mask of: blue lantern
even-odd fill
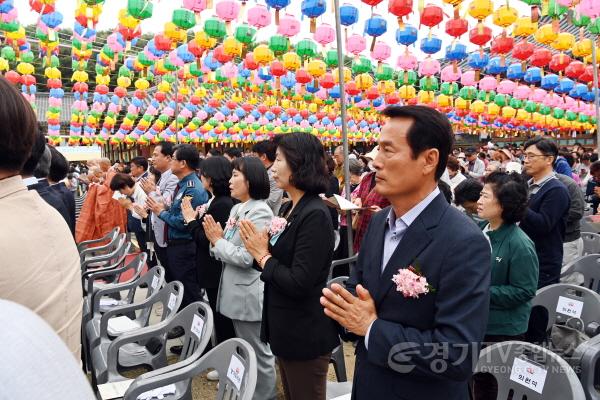
[[[348,26],[355,24],[358,20],[358,8],[352,5],[344,4],[339,9],[340,19],[341,25]]]
[[[433,36],[429,37],[429,36],[422,39],[420,47],[421,51],[422,51],[427,54],[432,54],[436,53],[441,50],[442,42],[442,40],[436,37]]]
[[[538,67],[531,67],[527,69],[527,70],[524,77],[524,81],[529,84],[531,84],[541,82],[542,76],[542,72],[540,68]]]
[[[44,14],[41,17],[42,22],[49,28],[54,29],[63,22],[63,17],[62,13],[58,12],[54,12],[50,13]]]
[[[571,79],[567,78],[561,78],[559,82],[558,87],[554,88],[556,93],[565,94],[569,93],[573,88],[575,84],[574,83]]]
[[[408,25],[404,25],[403,27],[396,30],[396,40],[398,44],[404,45],[408,46],[416,42],[418,35],[418,31],[414,26]]]
[[[559,82],[559,78],[557,75],[553,74],[546,74],[541,80],[541,82],[540,87],[545,90],[553,90],[557,87]]]
[[[506,74],[507,74],[507,78],[513,80],[522,80],[525,74],[525,72],[522,67],[521,63],[514,63],[508,66]]]
[[[488,65],[489,61],[489,55],[486,53],[482,53],[478,51],[476,51],[469,54],[467,64],[468,62],[469,67],[480,70],[485,68]]]
[[[384,34],[387,30],[387,21],[382,17],[378,15],[374,15],[365,21],[365,27],[364,29],[365,33],[375,38],[380,36]]]
[[[507,67],[501,59],[501,57],[494,57],[490,59],[488,64],[486,68],[487,73],[494,75],[504,74],[506,72],[507,68]]]
[[[326,0],[303,0],[301,4],[301,10],[302,14],[310,18],[310,29],[311,33],[314,33],[316,29],[316,19],[326,12]]]
[[[279,14],[280,10],[286,7],[290,4],[290,0],[266,0],[266,2],[267,6],[275,9],[276,10],[275,17],[275,21],[277,25],[279,22]]]
[[[465,59],[467,56],[467,49],[465,45],[460,43],[455,43],[446,47],[446,60],[451,61],[459,61]]]

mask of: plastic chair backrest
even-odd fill
[[[578,272],[582,274],[584,279],[583,286],[596,292],[596,293],[600,293],[600,254],[597,253],[585,255],[565,265],[561,271],[561,277],[569,275],[573,273]]]
[[[336,283],[344,287],[346,286],[346,283],[349,278],[348,276],[340,276],[329,280],[327,283],[327,287],[330,288],[332,284]]]
[[[329,272],[328,277],[328,281],[332,279],[332,276],[334,268],[338,266],[349,264],[350,266],[350,272],[357,261],[358,259],[358,253],[353,256],[348,258],[336,260],[332,261]]]
[[[600,234],[596,233],[588,232],[582,232],[581,235],[583,242],[583,255],[596,254],[600,254]]]
[[[84,272],[88,270],[89,266],[93,265],[94,266],[100,264],[101,267],[112,264],[116,263],[116,260],[122,256],[125,249],[129,243],[126,238],[126,234],[119,234],[116,241],[107,248],[107,253],[101,255],[89,257],[84,257],[80,258],[81,262],[82,270]]]
[[[257,380],[257,364],[255,352],[250,344],[242,339],[234,338],[221,343],[199,359],[189,365],[162,373],[161,370],[153,371],[142,375],[135,380],[124,395],[124,400],[136,400],[139,395],[151,389],[192,379],[210,368],[217,369],[220,378],[219,387],[215,400],[252,400]],[[179,400],[182,396],[175,396]]]
[[[504,400],[508,398],[511,391],[513,400],[522,400],[525,395],[527,400],[585,400],[585,395],[583,389],[574,371],[564,360],[554,353],[539,346],[524,342],[514,341],[507,341],[494,344],[482,350],[474,373],[490,373],[495,377],[498,383],[498,389],[497,400]]]
[[[104,236],[100,238],[81,242],[77,244],[77,248],[80,253],[84,250],[90,248],[107,244],[103,242],[109,243],[115,241],[120,231],[120,227],[115,227]],[[97,246],[91,246],[95,244]]]
[[[593,222],[592,216],[584,216],[581,220],[580,224],[580,228],[582,233],[587,232],[596,233],[600,232],[599,225]]]
[[[587,400],[600,400],[600,388],[596,383],[597,377],[600,377],[600,335],[594,337],[578,346],[571,357],[571,364],[579,376],[584,391],[586,396]]]

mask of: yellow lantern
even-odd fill
[[[366,90],[372,87],[374,82],[373,78],[370,74],[364,73],[356,76],[355,81],[358,89],[362,90]]]
[[[498,115],[500,111],[500,107],[494,103],[489,103],[487,109],[487,114],[491,115],[492,116],[496,116]]]
[[[195,39],[194,39],[200,47],[208,49],[212,48],[217,44],[217,40],[215,38],[211,38],[205,31],[198,31],[195,35]]]
[[[231,100],[237,103],[241,103],[243,100],[243,96],[239,93],[235,93],[231,95]]]
[[[138,79],[135,81],[135,85],[136,89],[141,90],[147,90],[150,84],[149,83],[147,80],[142,78],[143,79]]]
[[[318,78],[324,75],[326,71],[326,67],[325,63],[321,60],[317,59],[313,59],[308,63],[307,68],[308,73],[315,78]]]
[[[459,97],[455,99],[455,104],[454,104],[456,108],[461,110],[465,110],[469,109],[469,101],[464,99],[460,97]]]
[[[59,69],[57,68],[52,67],[49,67],[45,68],[45,76],[49,79],[60,79],[61,77],[61,73]]]
[[[109,85],[110,81],[110,76],[108,75],[97,75],[96,78],[96,83],[99,85]]]
[[[171,90],[171,85],[169,82],[163,81],[157,85],[158,92],[167,93]]]
[[[26,34],[25,30],[23,26],[20,26],[16,31],[12,32],[5,32],[7,38],[17,41],[21,39],[25,38]]]
[[[4,59],[5,58],[0,58],[0,71],[7,71],[9,68],[9,64],[8,60]]]
[[[117,79],[117,85],[120,87],[126,88],[130,86],[131,84],[131,79],[127,77],[123,76]]]
[[[283,53],[282,60],[283,66],[289,71],[294,71],[299,68],[300,68],[301,64],[301,60],[298,54],[294,52],[288,52],[284,54]]]
[[[400,98],[404,100],[408,100],[412,99],[416,97],[416,91],[414,87],[412,86],[404,85],[399,88],[398,93]]]
[[[586,57],[592,54],[592,48],[593,44],[591,39],[584,39],[576,42],[572,48],[572,52],[573,56],[577,58],[581,58]]]
[[[265,65],[268,64],[274,60],[274,53],[267,45],[263,44],[256,47],[253,52],[254,60],[259,64]]]
[[[395,89],[395,85],[393,81],[387,80],[386,81],[382,81],[378,82],[378,88],[379,92],[384,94],[388,94],[392,93]]]
[[[318,108],[317,104],[313,103],[310,103],[308,106],[308,108],[309,112],[313,113],[317,113],[318,112]]]
[[[499,7],[493,14],[493,23],[498,26],[505,28],[511,25],[516,21],[518,16],[516,9],[511,7],[507,4]]]
[[[440,107],[448,107],[452,106],[452,97],[442,94],[440,94],[437,99],[437,102]]]
[[[538,27],[538,23],[532,21],[530,17],[520,17],[515,21],[513,32],[513,36],[518,37],[526,37],[532,35],[537,31]]]
[[[485,104],[484,102],[480,100],[475,100],[477,101],[473,101],[470,106],[470,111],[476,114],[480,114],[484,113],[485,109]]]
[[[502,108],[502,116],[505,118],[512,118],[516,115],[516,111],[513,107],[507,106],[506,106]]]
[[[352,74],[350,69],[346,67],[344,67],[343,71],[343,75],[344,83],[345,83],[349,82],[352,78]],[[332,74],[334,78],[334,82],[339,85],[339,73],[338,68],[335,68],[332,72]]]
[[[201,88],[196,89],[195,94],[197,96],[203,98],[207,96],[207,91],[205,88],[201,87]],[[236,97],[235,100],[233,96],[232,95],[232,100],[234,101],[238,101]]]
[[[558,35],[555,31],[552,24],[546,24],[539,28],[534,35],[536,41],[540,43],[548,45],[552,43],[553,41],[557,39]]]
[[[533,123],[536,124],[542,123],[544,120],[544,116],[541,114],[537,112],[535,112],[531,114],[531,118]]]
[[[425,104],[429,104],[433,102],[435,98],[435,92],[431,91],[427,91],[421,90],[418,94],[418,98],[419,102]]]
[[[592,59],[591,53],[590,55],[586,56],[583,61],[587,64],[592,64],[593,60]],[[600,54],[600,47],[598,46],[596,46],[596,54]]]
[[[119,22],[122,26],[132,30],[136,29],[140,22],[141,21],[137,19],[130,15],[129,14],[126,9],[121,9],[119,12]]]
[[[72,81],[83,82],[87,82],[88,80],[88,76],[87,72],[83,71],[75,71],[72,75]]]
[[[165,36],[175,42],[181,42],[185,40],[186,38],[186,32],[180,29],[172,22],[167,22],[164,27],[164,32]]]
[[[520,121],[524,121],[529,119],[530,117],[530,113],[529,113],[523,109],[519,109],[518,111],[517,109],[516,119]]]
[[[185,96],[189,95],[190,91],[190,88],[186,86],[180,86],[178,91],[179,93],[180,94]]]
[[[234,37],[231,36],[226,38],[223,42],[223,52],[228,55],[233,56],[241,56],[243,48],[242,43],[241,43]]]
[[[571,49],[575,44],[575,38],[573,34],[566,32],[562,32],[557,35],[557,38],[550,44],[553,48],[559,51],[566,51]]]
[[[470,16],[478,20],[482,20],[488,17],[493,11],[493,4],[492,0],[473,0],[469,6],[468,12]]]

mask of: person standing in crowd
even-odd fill
[[[141,232],[139,235],[143,237],[145,233],[143,219],[148,215],[140,214],[133,208],[136,205],[141,208],[146,204],[147,196],[141,187],[134,180],[129,174],[117,173],[110,182],[110,189],[113,191],[117,191],[126,197],[119,200],[122,206],[131,214],[131,218],[138,220]]]
[[[570,199],[568,190],[556,177],[553,167],[555,159],[558,154],[558,149],[553,140],[537,137],[525,142],[525,172],[532,177],[528,182],[530,198],[527,211],[519,227],[534,241],[539,262],[539,280],[538,287],[541,288],[559,282],[560,274],[563,258],[563,242],[565,238],[566,222],[570,205]]]
[[[476,149],[472,147],[466,149],[465,154],[467,161],[465,165],[465,172],[468,176],[472,178],[481,180],[485,173],[485,165],[483,161],[478,158],[478,154]]]
[[[336,164],[335,171],[334,169],[334,174],[340,183],[340,187],[343,187],[344,183],[344,164],[345,160],[344,159],[343,146],[337,146],[334,151],[333,158]]]
[[[136,157],[131,160],[130,174],[135,181],[136,182],[140,181],[140,180],[148,177],[148,160],[143,157]]]
[[[189,144],[183,144],[175,147],[173,156],[171,160],[171,171],[179,180],[171,201],[171,205],[167,211],[164,203],[149,196],[146,203],[147,207],[161,219],[165,222],[164,232],[168,242],[167,251],[168,266],[171,279],[181,281],[185,287],[181,308],[182,310],[194,301],[200,300],[201,291],[198,280],[196,264],[196,245],[191,234],[185,225],[181,209],[182,198],[187,196],[191,197],[191,204],[195,208],[205,204],[208,200],[208,196],[196,174],[199,162],[199,155],[196,147]],[[175,333],[183,335],[183,328],[172,333],[171,338]]]
[[[182,212],[189,231],[193,234],[197,247],[197,259],[198,279],[201,288],[205,289],[213,312],[217,343],[221,343],[230,338],[235,337],[235,333],[231,319],[225,316],[217,310],[218,289],[222,274],[223,264],[210,255],[210,243],[203,227],[202,222],[205,217],[210,215],[217,224],[225,226],[234,203],[229,185],[232,174],[232,165],[224,156],[214,156],[203,160],[201,171],[201,181],[206,191],[210,193],[211,197],[207,204],[199,209],[194,209],[189,198],[184,198],[182,202]],[[218,374],[216,370],[208,374],[209,380],[218,380]]]
[[[379,139],[379,153],[373,164],[376,170],[376,190],[391,201],[392,206],[374,216],[365,235],[357,263],[345,288],[337,284],[323,290],[321,301],[326,314],[359,338],[356,350],[356,364],[352,388],[354,399],[433,399],[462,400],[468,398],[469,384],[478,350],[473,344],[482,342],[487,324],[489,305],[490,269],[481,267],[490,263],[490,246],[479,228],[448,203],[436,185],[445,170],[454,136],[448,117],[427,106],[389,106],[382,114],[389,118],[383,127]],[[403,352],[409,356],[395,358]]]
[[[558,153],[558,148],[557,151],[557,155],[555,159],[553,167],[556,174],[560,174],[565,175],[569,177],[572,177],[573,173],[571,167],[568,162],[566,158]]]
[[[235,159],[243,157],[242,156],[242,151],[238,148],[234,147],[230,147],[225,150],[223,155],[232,163]]]
[[[259,279],[260,273],[253,268],[253,258],[240,236],[240,221],[249,220],[261,230],[268,226],[273,217],[272,211],[265,201],[269,196],[269,183],[267,171],[257,157],[243,157],[233,161],[233,172],[230,182],[231,196],[241,202],[233,207],[224,229],[215,220],[211,215],[206,215],[203,221],[204,232],[212,246],[210,250],[215,259],[223,262],[223,270],[218,293],[217,310],[232,320],[236,335],[250,343],[256,352],[258,367],[257,385],[253,398],[257,400],[269,400],[276,399],[275,360],[268,344],[260,340],[260,334],[263,304],[263,282]]]
[[[334,235],[327,208],[319,195],[327,190],[329,183],[323,146],[316,137],[306,133],[291,133],[282,137],[278,145],[276,161],[273,167],[274,177],[279,187],[289,194],[291,201],[283,205],[277,223],[271,225],[270,234],[251,220],[242,220],[240,226],[242,240],[246,248],[254,259],[265,287],[261,335],[262,340],[269,344],[277,357],[286,400],[325,400],[327,371],[332,350],[340,343],[334,323],[324,315],[319,303],[320,291],[325,287],[333,255]]]
[[[570,199],[570,205],[566,219],[565,236],[563,246],[563,265],[580,257],[583,253],[583,240],[581,236],[581,220],[584,214],[585,200],[582,190],[576,182],[568,176],[560,174],[556,174],[557,179],[567,188]]]
[[[69,170],[68,162],[64,155],[61,153],[54,147],[49,147],[51,154],[51,161],[48,179],[50,186],[49,188],[60,196],[65,206],[69,220],[67,221],[73,235],[75,234],[75,225],[76,221],[75,217],[76,209],[74,192],[67,187],[64,181],[68,174]]]
[[[347,219],[347,212],[340,210],[340,219],[339,226],[340,242],[334,254],[334,259],[343,259],[349,257],[349,248],[347,238],[348,230],[354,231],[355,223],[359,217],[357,214],[352,214],[353,218],[349,221]],[[353,201],[357,198],[357,189],[361,181],[363,166],[362,162],[354,158],[350,158],[348,161],[348,166],[350,174],[350,200]],[[336,269],[334,276],[348,275],[348,264]],[[342,198],[347,198],[345,191],[345,184],[339,189],[341,190],[340,194]]]
[[[135,235],[140,251],[148,253],[148,261],[151,259],[147,246],[146,234],[140,215],[134,216],[131,202],[127,202],[126,206],[127,212],[127,230]],[[138,204],[137,199],[141,199],[142,189],[138,190],[139,186],[137,182],[148,177],[148,162],[146,158],[142,157],[136,157],[131,160],[131,165],[130,174],[133,179],[132,180],[135,184],[135,188],[131,188],[131,195],[136,197],[134,202]],[[119,184],[123,184],[121,180]],[[146,196],[144,194],[144,202]],[[153,264],[150,260],[149,264]]]
[[[170,166],[173,154],[173,144],[169,142],[160,142],[155,147],[152,154],[152,165],[161,175],[160,179],[157,184],[148,179],[141,179],[139,183],[144,192],[150,197],[169,206],[179,181],[178,177],[172,173]],[[169,266],[167,252],[167,242],[168,238],[165,235],[165,222],[161,219],[155,213],[151,213],[150,219],[152,227],[153,248],[158,260],[165,269],[165,279],[169,282],[174,280]]]
[[[271,141],[265,141],[257,142],[252,148],[252,150],[261,161],[267,170],[269,178],[270,190],[270,194],[267,203],[271,209],[274,215],[278,215],[281,206],[283,195],[283,191],[278,188],[273,178],[273,174],[271,169],[275,159],[276,145],[275,141],[269,140]]]
[[[456,157],[449,155],[448,160],[446,168],[448,173],[449,179],[449,185],[453,193],[454,193],[456,187],[462,182],[467,179],[460,171],[460,165],[458,160]]]
[[[538,278],[538,260],[533,242],[517,225],[526,212],[528,196],[528,186],[520,175],[495,172],[485,178],[485,184],[478,202],[478,216],[484,220],[482,227],[490,242],[492,250],[491,259],[491,276],[489,316],[484,340],[485,346],[498,342],[515,340],[523,341],[528,327],[532,299],[536,293]],[[474,374],[473,379],[474,400],[495,400],[497,396],[497,380],[489,374]]]
[[[0,230],[0,250],[2,257],[0,264],[0,298],[20,304],[32,310],[47,322],[64,342],[77,361],[80,361],[82,304],[81,269],[79,255],[68,225],[57,211],[41,198],[35,190],[29,190],[19,175],[30,154],[39,134],[34,111],[19,91],[6,78],[0,77],[0,218],[4,228]],[[2,329],[13,329],[6,326]]]
[[[340,193],[339,180],[335,177],[334,172],[336,164],[333,158],[328,154],[326,154],[326,164],[328,172],[328,176],[329,184],[328,188],[325,193],[325,197],[328,198],[336,194]],[[339,227],[339,215],[337,209],[329,206],[329,210],[331,217],[332,224],[334,231],[338,231]],[[339,240],[342,240],[341,235]],[[339,232],[336,233],[339,235]]]
[[[479,200],[481,192],[483,188],[483,184],[477,180],[470,178],[462,182],[455,188],[454,195],[454,203],[458,208],[462,208],[467,216],[477,223],[481,222],[477,215],[477,201]]]

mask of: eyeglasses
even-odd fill
[[[524,153],[525,159],[534,159],[538,157],[547,157],[551,156],[546,154],[542,154]]]

